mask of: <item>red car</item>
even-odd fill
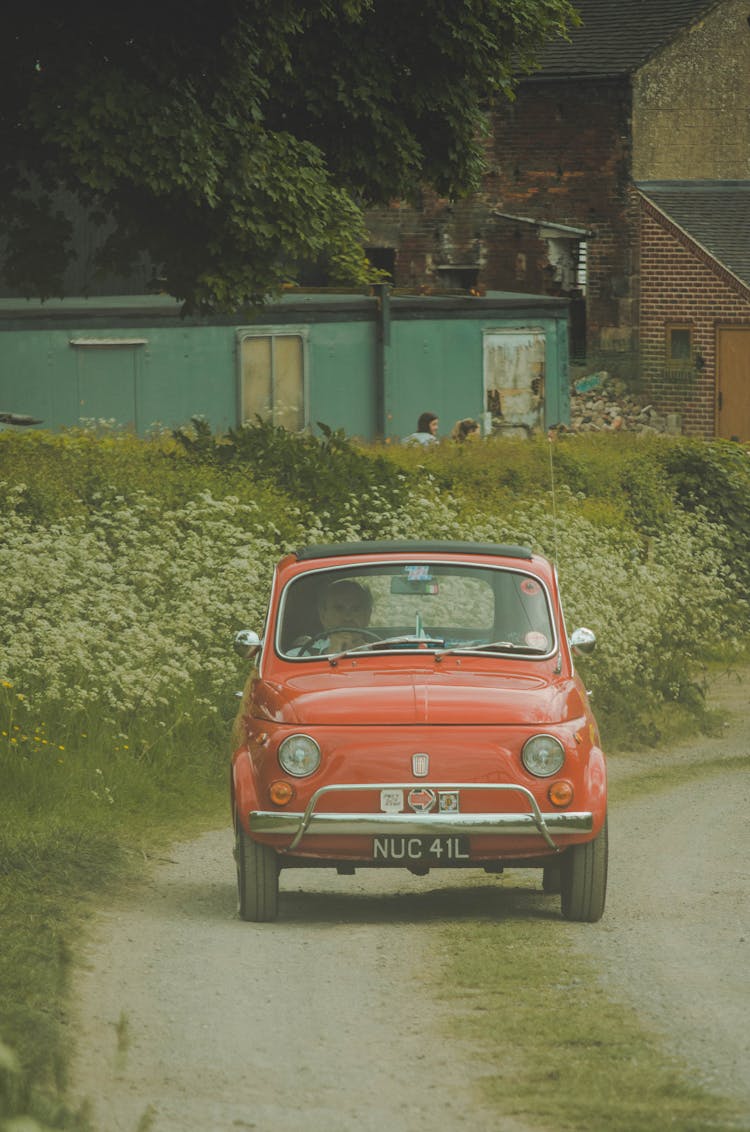
[[[570,652],[593,649],[593,633],[582,628],[567,638],[554,566],[525,547],[453,542],[400,541],[311,546],[283,558],[275,570],[263,641],[250,630],[239,633],[234,647],[255,662],[235,724],[231,785],[240,917],[265,922],[277,917],[280,869],[325,866],[347,875],[359,868],[405,868],[421,876],[433,868],[477,868],[496,874],[509,867],[542,869],[544,892],[561,894],[562,915],[570,920],[596,922],[604,911],[607,868],[606,767],[596,724]]]

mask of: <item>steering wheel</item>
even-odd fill
[[[380,640],[379,634],[367,628],[346,626],[336,626],[336,627],[319,632],[310,638],[300,647],[299,655],[313,655],[314,646],[317,642],[325,640],[337,633],[348,633],[364,637],[368,640]]]

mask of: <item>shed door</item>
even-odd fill
[[[717,341],[718,437],[729,439],[736,437],[743,442],[750,441],[750,328],[719,328]]]
[[[243,334],[240,339],[240,417],[242,422],[251,421],[258,417],[271,420],[273,424],[294,431],[303,430],[307,422],[306,401],[304,338],[301,334]]]
[[[128,343],[106,346],[101,346],[94,341],[83,343],[79,340],[73,343],[81,348],[77,349],[78,389],[78,416],[80,421],[114,421],[118,426],[137,427],[136,393],[139,356],[138,343]]]
[[[484,375],[485,409],[491,414],[494,427],[511,427],[526,430],[541,427],[543,423],[546,335],[540,328],[487,331],[484,337]]]

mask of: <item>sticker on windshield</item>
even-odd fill
[[[524,640],[526,645],[530,648],[541,651],[547,651],[549,647],[549,643],[545,634],[538,631],[530,631],[526,633]]]
[[[403,568],[403,575],[392,578],[391,587],[391,593],[429,595],[439,594],[439,585],[433,575],[429,564],[419,563],[406,563]]]
[[[541,591],[540,585],[534,580],[528,577],[521,580],[520,587],[521,591],[527,596],[533,597],[538,595]]]
[[[411,581],[427,581],[432,579],[430,566],[426,564],[407,564],[404,569],[406,577]]]

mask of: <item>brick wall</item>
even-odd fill
[[[547,245],[533,225],[496,217],[497,210],[537,221],[551,221],[591,232],[587,245],[589,277],[586,306],[590,350],[613,341],[626,350],[632,345],[634,271],[638,216],[630,187],[630,96],[627,81],[521,83],[515,101],[502,103],[494,113],[486,150],[487,169],[479,192],[454,203],[426,193],[417,208],[398,203],[368,213],[369,244],[397,249],[394,283],[398,287],[439,287],[444,277],[440,265],[478,263],[478,285],[484,289],[543,294],[561,294],[546,254]]]
[[[750,291],[645,200],[642,206],[640,289],[640,334],[642,375],[649,393],[662,411],[681,413],[684,433],[710,438],[716,435],[716,326],[750,325]],[[693,362],[683,370],[670,370],[666,363],[666,330],[670,323],[680,323],[692,328]]]

